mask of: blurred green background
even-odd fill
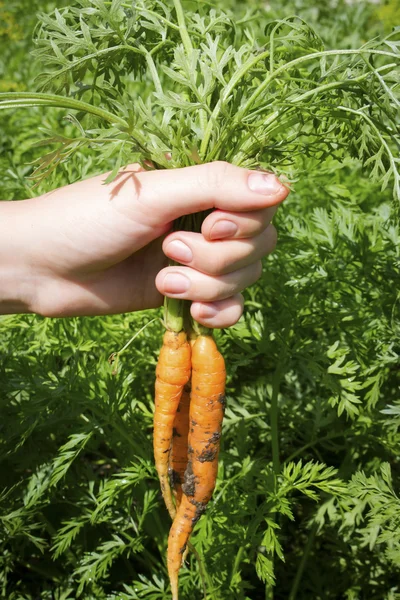
[[[219,477],[215,497],[194,536],[204,564],[201,569],[193,556],[182,574],[182,599],[203,599],[201,576],[206,579],[209,600],[395,600],[400,597],[400,502],[399,498],[400,352],[399,300],[400,240],[396,208],[389,189],[382,193],[355,161],[327,161],[322,165],[310,158],[303,163],[309,177],[298,182],[276,221],[280,239],[276,252],[266,260],[263,278],[246,293],[246,312],[239,325],[215,335],[228,363],[228,392]],[[10,600],[67,600],[75,598],[118,600],[170,598],[164,559],[169,522],[162,504],[153,463],[151,434],[154,370],[162,333],[159,310],[99,318],[50,319],[29,315],[0,317],[0,597]],[[25,199],[112,167],[113,158],[104,159],[93,151],[79,152],[38,185],[31,179],[34,161],[53,146],[35,146],[50,129],[70,134],[72,130],[63,110],[33,109],[0,113],[0,196],[4,201]],[[233,11],[236,19],[251,15],[254,27],[295,13],[313,26],[329,48],[354,48],[400,24],[399,2],[344,2],[339,0],[268,2],[222,0],[208,4]],[[33,91],[43,66],[31,57],[37,13],[67,6],[69,2],[2,0],[0,4],[0,91]],[[282,474],[275,476],[271,462],[271,402],[278,402]],[[146,323],[150,323],[122,357],[115,376],[107,358],[121,347]]]

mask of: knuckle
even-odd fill
[[[262,218],[255,218],[251,224],[251,232],[253,235],[257,235],[261,234],[265,231],[266,227],[266,225]]]
[[[253,279],[252,283],[254,283],[259,280],[262,275],[263,269],[263,264],[261,260],[259,260],[254,264],[253,275]]]
[[[240,293],[235,296],[236,301],[240,311],[240,315],[243,313],[244,309],[244,298],[243,294]]]
[[[227,178],[228,173],[232,169],[232,165],[226,161],[216,161],[211,163],[207,163],[202,171],[201,181],[200,182],[202,186],[208,189],[219,189],[223,185]]]
[[[238,321],[242,315],[244,310],[244,298],[241,293],[237,293],[229,299],[229,314],[231,318],[231,326]]]
[[[229,270],[229,266],[232,262],[231,258],[221,251],[204,251],[204,248],[196,248],[195,254],[194,267],[206,275],[213,277],[217,277],[225,275]]]
[[[210,290],[207,301],[212,302],[217,302],[223,300],[231,295],[233,290],[231,290],[229,284],[227,287],[226,282],[215,276],[214,280],[214,284]]]
[[[34,312],[39,315],[46,318],[60,318],[69,315],[73,315],[75,311],[75,305],[72,293],[72,299],[68,287],[57,284],[48,283],[43,286],[40,294],[38,294],[34,307]]]
[[[227,266],[225,258],[221,256],[214,255],[211,260],[207,266],[207,270],[209,275],[217,276],[224,275],[226,271]]]
[[[276,247],[278,239],[278,234],[276,229],[273,225],[269,225],[266,230],[265,232],[265,236],[266,254],[267,254],[273,251]]]
[[[271,245],[272,245],[274,249],[276,245],[278,240],[278,234],[277,229],[273,226],[275,225],[269,225],[268,229],[271,240]]]

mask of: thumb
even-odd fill
[[[222,160],[210,163],[177,169],[143,171],[136,165],[131,165],[122,171],[110,185],[110,193],[118,203],[118,208],[146,226],[159,228],[164,226],[180,216],[214,208],[238,212],[245,212],[262,209],[279,203],[287,197],[288,191],[274,174],[240,168]]]

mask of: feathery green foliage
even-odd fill
[[[380,181],[383,189],[391,182],[396,196],[400,199],[400,177],[395,148],[398,143],[397,116],[400,104],[398,87],[399,41],[397,32],[362,44],[358,49],[326,49],[320,36],[298,16],[268,21],[263,28],[252,29],[245,19],[238,23],[226,13],[204,6],[193,12],[182,12],[181,3],[175,0],[174,7],[156,0],[143,0],[133,3],[80,0],[76,5],[55,11],[53,16],[43,15],[36,32],[36,58],[47,66],[37,79],[41,93],[0,94],[0,109],[22,106],[59,106],[97,117],[104,126],[100,129],[75,122],[78,132],[72,139],[55,136],[53,141],[60,143],[40,164],[37,172],[43,177],[80,147],[98,145],[115,158],[113,174],[130,159],[151,159],[157,167],[169,168],[216,160],[227,160],[241,166],[264,166],[286,172],[291,179],[299,175],[298,157],[315,156],[321,161],[329,155],[341,159],[347,155],[359,158],[375,180]],[[60,94],[47,94],[48,89]]]

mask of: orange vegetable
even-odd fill
[[[182,496],[182,485],[184,481],[184,476],[188,461],[188,445],[189,423],[190,391],[190,384],[187,384],[183,391],[179,405],[177,409],[173,426],[173,433],[172,446],[170,454],[169,474],[171,485],[175,499],[177,509],[180,504]]]
[[[218,457],[223,416],[225,404],[225,387],[226,373],[224,361],[211,335],[199,335],[192,349],[192,386],[189,417],[190,423],[188,442],[188,464],[185,472],[182,498],[169,534],[167,560],[173,600],[178,600],[178,575],[184,553],[195,524],[205,510],[215,488],[218,465]]]
[[[174,494],[176,507],[178,507],[180,503],[182,495],[182,486],[184,479],[184,474],[187,466],[188,458],[189,413],[191,386],[191,381],[184,388],[174,421],[172,445],[170,455],[170,460],[169,473],[171,486]],[[197,338],[191,338],[189,342],[192,348]]]
[[[165,503],[172,519],[175,515],[175,508],[168,479],[169,456],[172,441],[174,420],[184,387],[190,379],[191,369],[191,348],[184,331],[177,333],[170,331],[165,332],[156,371],[155,398],[154,429],[153,441],[155,462]]]

